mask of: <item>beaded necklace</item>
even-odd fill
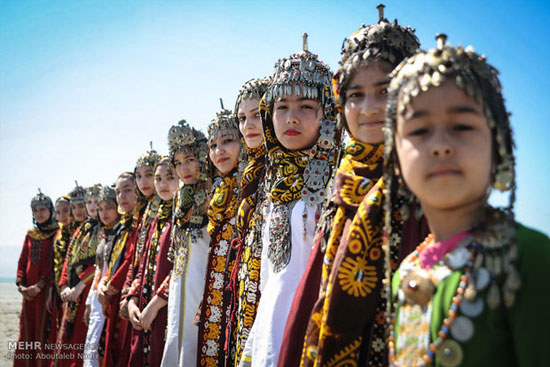
[[[421,358],[424,363],[416,366],[427,366],[432,364],[436,356],[440,359],[443,365],[448,360],[462,360],[462,351],[459,345],[453,340],[447,340],[447,337],[458,315],[458,309],[464,299],[469,284],[471,280],[475,262],[480,246],[475,240],[468,246],[470,254],[465,264],[465,270],[461,278],[447,316],[444,320],[436,340],[429,344],[427,351]],[[433,285],[425,287],[422,283],[426,281],[433,282],[431,278],[425,278],[424,275],[415,274],[413,269],[408,274],[402,275],[402,284],[399,293],[400,302],[406,302],[413,299],[428,301],[427,297],[431,297],[436,288]],[[395,310],[390,317],[390,321],[388,345],[390,361],[391,365],[396,367],[404,366],[397,361],[395,343]],[[434,237],[430,234],[417,248],[408,258],[409,266],[405,266],[403,270],[416,266],[420,266],[420,253],[434,243]],[[449,257],[452,253],[445,255],[445,258],[439,261],[440,264],[449,262]],[[408,296],[401,291],[408,291]],[[428,315],[428,320],[431,316],[432,315]]]

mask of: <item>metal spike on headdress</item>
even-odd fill
[[[383,21],[384,19],[384,11],[385,5],[381,4],[380,4],[377,6],[379,18],[379,22]]]
[[[447,35],[443,33],[439,33],[436,35],[437,47],[438,50],[442,50],[444,47],[447,39]]]
[[[224,110],[224,107],[223,100],[220,96],[220,105],[222,110]]]
[[[303,34],[303,51],[305,52],[309,52],[308,47],[308,35],[305,31]]]

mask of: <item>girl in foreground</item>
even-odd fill
[[[547,366],[550,362],[546,331],[550,325],[550,320],[541,293],[546,287],[545,272],[550,264],[550,240],[545,236],[514,221],[513,207],[516,188],[512,133],[496,70],[471,49],[445,45],[446,36],[438,35],[438,47],[427,52],[420,52],[398,67],[391,82],[386,127],[386,158],[385,177],[390,178],[394,171],[400,172],[403,187],[408,189],[419,199],[432,233],[403,262],[393,278],[392,290],[395,298],[394,326],[389,338],[390,364],[394,366]],[[493,188],[509,193],[509,205],[501,209],[491,207],[487,200]],[[391,227],[386,217],[386,248],[392,245]],[[387,195],[394,182],[389,181]]]
[[[203,133],[189,126],[183,119],[169,130],[168,139],[170,154],[177,175],[183,183],[176,196],[172,232],[172,242],[168,257],[173,266],[169,281],[169,295],[167,309],[168,315],[166,339],[162,362],[162,366],[196,366],[198,332],[198,328],[193,321],[202,298],[210,238],[207,229],[208,218],[206,214],[211,186],[208,171],[207,140]]]

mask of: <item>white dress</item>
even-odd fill
[[[173,269],[169,287],[169,295],[167,309],[168,314],[167,327],[167,333],[161,366],[171,367],[176,366],[184,367],[196,365],[198,337],[198,326],[193,323],[203,294],[210,238],[205,225],[201,230],[202,238],[198,238],[188,246],[187,263],[184,267],[181,275],[176,277]]]
[[[102,307],[98,299],[97,290],[91,289],[86,300],[86,306],[90,306],[90,316],[84,348],[84,356],[83,367],[99,367],[98,354],[98,348],[105,321],[105,318],[102,311]],[[97,275],[93,278],[98,278],[98,273]],[[96,273],[99,271],[97,268]]]
[[[286,323],[295,291],[307,265],[308,258],[312,248],[316,223],[315,216],[318,206],[306,206],[300,198],[292,209],[290,216],[291,238],[291,256],[288,265],[279,272],[275,273],[268,257],[268,246],[270,237],[269,226],[274,204],[270,203],[267,214],[264,218],[262,235],[263,245],[261,261],[260,284],[261,296],[255,321],[247,340],[239,366],[255,366],[268,367],[277,365],[278,356]],[[304,206],[306,207],[305,236],[304,235]]]

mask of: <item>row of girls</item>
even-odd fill
[[[446,45],[446,35],[437,36],[437,47],[423,52],[413,30],[388,21],[379,5],[379,22],[356,30],[344,43],[339,68],[334,75],[308,48],[305,34],[303,51],[277,61],[272,77],[248,81],[238,94],[234,113],[222,109],[208,126],[208,137],[182,120],[168,132],[169,157],[159,157],[152,149],[139,159],[132,173],[121,173],[114,188],[95,186],[85,192],[79,186],[56,202],[57,226],[53,218],[53,204],[42,193],[31,202],[36,227],[29,231],[19,265],[17,284],[24,297],[20,340],[58,341],[54,365],[149,366],[546,366],[550,365],[547,331],[550,327],[550,314],[544,311],[544,274],[550,263],[549,237],[515,222],[513,209],[516,185],[512,132],[496,69],[471,49]],[[493,188],[508,193],[509,203],[497,209],[487,202]],[[65,358],[64,352],[83,342],[83,358]]]

